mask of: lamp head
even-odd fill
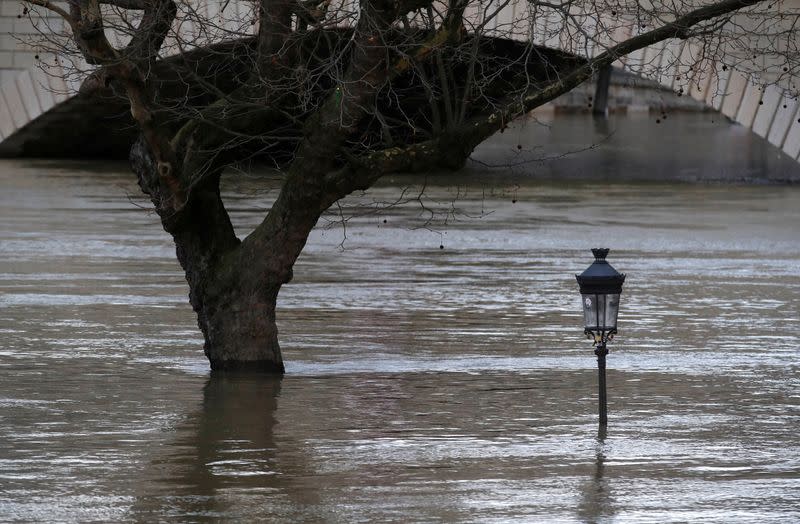
[[[615,335],[617,330],[617,319],[622,288],[626,275],[620,273],[607,262],[606,258],[609,252],[609,248],[593,248],[592,252],[595,258],[594,262],[582,273],[576,276],[582,298],[585,323],[585,332],[589,338],[593,338],[596,344],[604,343]]]

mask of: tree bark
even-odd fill
[[[221,171],[202,177],[202,183],[187,192],[188,201],[178,206],[159,191],[157,165],[144,140],[139,140],[132,148],[130,158],[141,188],[153,201],[165,230],[173,237],[177,256],[189,286],[189,299],[204,337],[204,350],[213,370],[283,373],[284,367],[278,339],[276,320],[276,301],[281,285],[291,278],[291,268],[296,257],[281,256],[281,246],[275,245],[259,254],[242,248],[220,196],[219,185]]]
[[[213,371],[234,371],[263,372],[281,374],[285,371],[278,339],[278,332],[276,322],[276,302],[279,286],[264,285],[259,286],[257,282],[247,282],[245,286],[227,290],[221,296],[209,295],[202,297],[200,308],[194,307],[198,317],[198,322],[205,339],[204,349]],[[193,308],[196,301],[193,296],[192,302]]]

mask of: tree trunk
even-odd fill
[[[284,373],[284,367],[278,341],[276,321],[276,303],[282,280],[264,270],[263,261],[256,260],[245,252],[236,238],[219,196],[218,185],[211,190],[206,189],[193,192],[191,208],[186,211],[189,215],[171,231],[179,260],[185,272],[190,291],[190,301],[205,339],[204,350],[213,371],[242,371]],[[275,258],[275,253],[264,253],[263,258]],[[213,215],[213,223],[203,223]]]
[[[219,185],[221,173],[207,174],[187,194],[187,202],[175,202],[175,196],[163,190],[159,180],[157,166],[146,145],[140,139],[131,150],[131,163],[143,191],[151,197],[165,230],[173,237],[178,259],[184,271],[189,288],[189,298],[205,340],[204,350],[213,370],[283,373],[284,367],[278,341],[275,310],[280,286],[291,278],[291,265],[296,257],[284,257],[278,247],[259,253],[244,249],[234,230],[220,196]]]
[[[205,339],[204,350],[213,370],[283,373],[284,369],[278,341],[276,322],[276,303],[280,286],[285,280],[264,269],[264,259],[276,258],[276,253],[263,252],[259,260],[248,251],[243,250],[241,242],[236,237],[219,195],[219,178],[210,184],[193,190],[190,205],[182,212],[187,215],[169,229],[175,242],[178,259],[185,272],[190,291],[190,301]]]
[[[204,335],[205,340],[204,349],[213,371],[237,371],[283,373],[284,367],[278,340],[275,311],[278,288],[269,286],[268,289],[251,291],[238,287],[228,291],[221,297],[205,297],[199,310],[195,307],[198,317],[198,323]]]

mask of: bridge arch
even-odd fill
[[[122,133],[108,134],[101,124],[127,111],[124,105],[110,100],[100,104],[79,92],[79,82],[59,57],[41,56],[34,39],[38,32],[36,20],[23,14],[23,6],[18,0],[0,0],[0,28],[5,36],[0,43],[0,156],[57,156],[66,154],[95,155],[125,148],[130,137]],[[613,66],[657,83],[665,88],[703,103],[762,137],[796,161],[800,161],[800,110],[794,71],[781,70],[781,62],[769,58],[749,57],[731,50],[728,57],[704,57],[703,49],[693,41],[675,39],[662,42],[620,58]],[[530,3],[518,0],[511,2],[488,22],[487,36],[509,37],[588,58],[593,57],[614,45],[647,30],[637,18],[620,24],[619,15],[578,10],[568,18],[545,8],[531,18]],[[193,8],[219,21],[219,32],[242,35],[241,17],[252,5],[244,0],[226,2],[226,16],[220,11],[224,3],[212,0],[192,0]],[[198,31],[190,23],[175,28],[175,41]],[[61,27],[61,20],[43,12],[44,22],[51,28]],[[481,21],[482,12],[475,10],[465,15],[476,24]],[[800,0],[788,0],[783,4],[793,9],[800,7]],[[57,141],[47,140],[48,135],[60,135],[70,139]],[[178,46],[169,45],[166,54],[175,53]],[[103,142],[92,140],[99,132],[103,134]],[[757,24],[750,19],[742,24]]]

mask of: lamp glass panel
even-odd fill
[[[603,326],[606,330],[616,329],[620,300],[620,294],[609,294],[605,296],[605,302]]]
[[[583,294],[582,297],[586,329],[597,331],[604,320],[605,316],[605,301],[602,295],[592,294]]]

